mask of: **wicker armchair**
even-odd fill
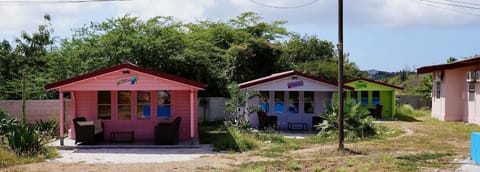
[[[173,122],[169,123],[158,123],[155,127],[155,144],[166,145],[174,145],[179,143],[179,128],[181,121],[181,117],[176,117],[176,118]]]
[[[73,121],[75,129],[75,145],[79,142],[83,144],[95,144],[99,141],[103,140],[104,136],[103,124],[99,121],[87,121],[85,117],[78,117],[73,119]]]

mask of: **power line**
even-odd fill
[[[467,5],[461,5],[457,3],[458,4],[452,3],[446,3],[437,1],[429,0],[419,0],[421,1],[428,2],[430,3],[443,5],[457,7],[463,8],[474,9],[479,10],[480,8],[480,7],[476,7]]]
[[[439,5],[430,3],[424,2],[424,0],[410,0],[412,1],[419,4],[435,8],[449,11],[459,13],[475,16],[480,16],[480,14],[476,13],[472,13],[461,10],[455,10],[451,8],[448,8],[443,5]]]
[[[313,0],[309,2],[299,5],[293,6],[281,6],[271,5],[259,2],[255,0],[249,0],[249,1],[258,5],[259,5],[271,8],[285,9],[289,9],[300,8],[310,5],[318,1],[320,0]]]
[[[105,2],[124,1],[131,1],[129,0],[59,0],[41,1],[26,0],[20,1],[13,1],[9,0],[11,1],[0,1],[0,5],[31,5],[50,4],[59,4],[78,3],[83,3],[100,2]]]
[[[463,1],[455,0],[446,0],[444,1],[454,2],[462,4],[464,4],[476,6],[480,6],[480,3],[467,2]]]

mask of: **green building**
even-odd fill
[[[392,118],[396,113],[396,90],[403,90],[403,88],[369,79],[365,78],[357,78],[345,82],[345,85],[349,86],[354,88],[354,91],[346,91],[345,99],[352,99],[356,102],[361,104],[361,106],[370,109],[374,109],[378,105],[382,105],[381,118]]]

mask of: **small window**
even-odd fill
[[[109,120],[111,119],[111,102],[110,91],[98,91],[97,94],[98,112],[98,119]]]
[[[137,119],[150,119],[151,117],[151,110],[150,106],[151,100],[151,96],[150,91],[138,91],[137,94]]]
[[[468,83],[468,93],[469,101],[475,101],[475,82],[472,82]]]
[[[157,108],[157,118],[170,118],[171,116],[171,96],[170,91],[158,91],[157,94],[157,99],[158,103]]]
[[[438,81],[436,83],[435,95],[437,99],[440,99],[441,95],[441,83],[442,82]]]
[[[312,92],[306,91],[308,92],[304,92],[304,113],[306,113],[313,114],[314,112],[314,92]]]
[[[260,103],[259,103],[261,110],[262,110],[267,113],[269,112],[269,92],[267,91],[260,91]]]
[[[375,106],[380,104],[380,92],[378,91],[373,91],[372,94],[372,104]]]
[[[365,106],[369,105],[368,104],[368,91],[361,91],[361,104]]]
[[[290,91],[289,94],[289,101],[288,114],[298,114],[299,112],[299,92],[297,91]]]
[[[118,94],[118,119],[121,120],[130,120],[131,118],[131,92],[129,91],[119,91]]]
[[[275,94],[274,101],[275,99],[274,109],[274,113],[281,114],[285,113],[284,112],[284,92],[282,91],[275,91],[274,96]]]

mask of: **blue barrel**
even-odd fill
[[[474,132],[472,132],[471,135],[471,157],[472,161],[473,161],[478,164],[480,163],[480,133]]]

